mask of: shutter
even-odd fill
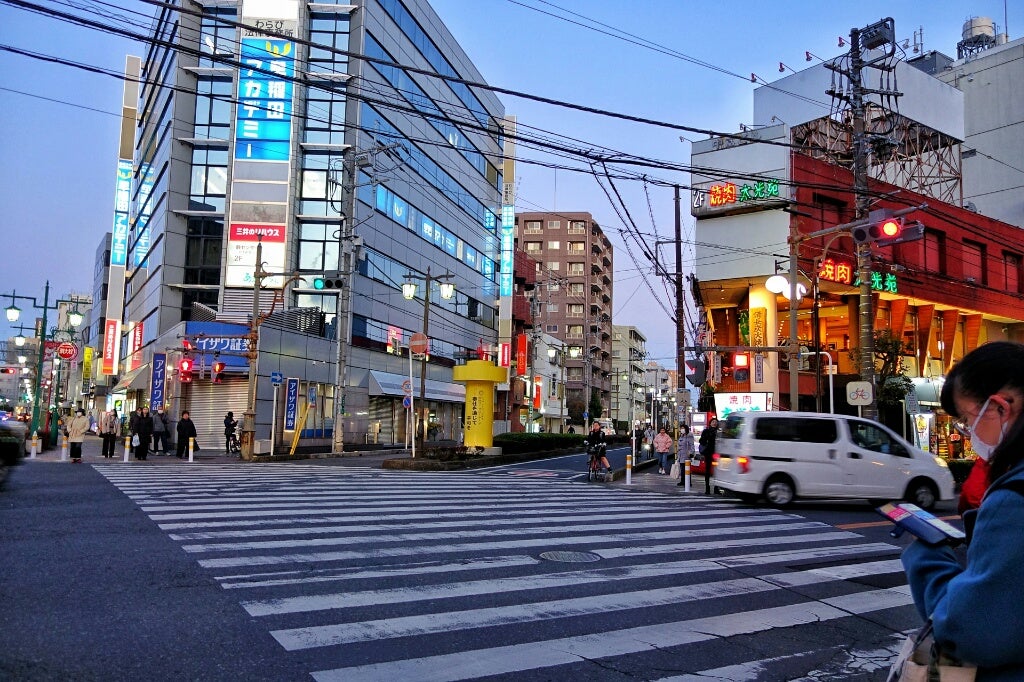
[[[248,399],[248,378],[226,374],[222,384],[214,384],[209,381],[193,381],[188,398],[188,405],[183,408],[188,410],[197,430],[197,440],[204,450],[223,451],[225,442],[223,421],[227,411],[232,411],[240,427]]]

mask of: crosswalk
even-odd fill
[[[290,463],[249,467],[236,464],[140,468],[95,465],[104,476],[128,496],[226,590],[237,596],[241,609],[265,626],[286,656],[297,656],[316,681],[514,679],[520,680],[635,679],[665,680],[882,679],[903,633],[918,624],[895,547],[789,513],[747,507],[705,497],[679,497],[550,479],[458,473],[399,472]]]

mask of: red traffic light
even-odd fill
[[[901,228],[900,222],[895,219],[890,219],[884,221],[880,227],[880,231],[883,238],[892,238],[899,235]]]
[[[215,373],[222,373],[225,368],[225,363],[222,361],[217,361],[212,364],[212,371]]]
[[[16,374],[18,371],[15,367],[2,367],[0,370],[0,374]]]
[[[749,358],[747,354],[743,353],[735,353],[733,361],[733,366],[737,368],[742,367],[749,367]]]
[[[189,358],[183,358],[179,363],[179,371],[183,373],[186,372],[191,372],[193,368],[193,361]]]

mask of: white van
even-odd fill
[[[905,499],[925,509],[932,509],[937,501],[954,497],[954,480],[944,460],[912,446],[884,426],[869,420],[843,415],[791,412],[734,412],[721,422],[716,442],[716,467],[714,485],[750,501],[762,496],[773,506],[785,506],[797,498],[862,498],[877,500]]]

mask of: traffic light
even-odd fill
[[[855,242],[859,244],[876,241],[880,239],[890,239],[897,238],[902,230],[902,218],[893,217],[892,209],[878,209],[870,212],[866,224],[853,228],[852,235]]]
[[[182,383],[192,383],[192,374],[194,363],[193,359],[185,357],[181,359],[178,366],[179,374],[179,381]]]
[[[214,361],[211,367],[212,383],[218,384],[222,382],[222,377],[225,367],[225,363],[222,361]]]
[[[702,356],[694,359],[685,361],[686,366],[692,372],[686,375],[686,379],[695,387],[701,387],[707,380],[707,362]]]
[[[313,288],[317,290],[336,290],[341,289],[344,285],[344,278],[341,271],[330,271],[317,276],[313,278]]]
[[[13,367],[0,367],[0,374],[14,374],[19,373],[17,369]]]
[[[889,246],[910,241],[920,240],[924,237],[925,226],[917,221],[909,223],[902,223],[895,236],[882,238],[875,241],[876,246]]]
[[[736,382],[745,382],[749,380],[749,357],[748,353],[736,352],[733,358],[733,377]]]

